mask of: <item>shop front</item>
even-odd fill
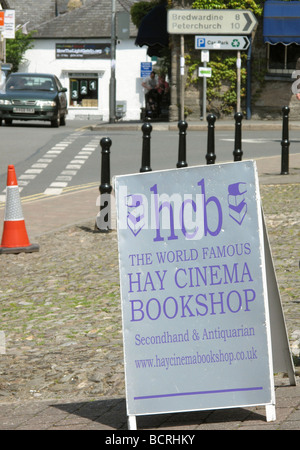
[[[300,109],[300,103],[295,94],[295,83],[300,74],[300,1],[288,1],[266,0],[264,5],[262,29],[262,38],[265,52],[265,72],[264,81],[259,98],[253,101],[253,118],[278,118],[282,116],[282,107],[287,105],[290,109],[289,117],[293,120],[298,120]]]
[[[104,71],[76,71],[62,70],[62,77],[64,86],[67,87],[69,112],[73,119],[77,116],[84,116],[88,114],[95,116],[102,121],[104,117],[104,111],[100,109],[102,108],[105,102],[105,96],[103,92],[101,92],[101,87],[103,88],[102,80],[104,75]]]
[[[117,104],[127,105],[121,117],[125,120],[138,120],[143,102],[143,89],[141,85],[142,80],[140,73],[141,62],[146,60],[146,50],[135,47],[133,38],[117,42],[116,61],[111,61],[111,45],[108,40],[68,39],[35,39],[34,47],[26,52],[25,61],[20,68],[20,71],[31,72],[54,73],[60,80],[63,87],[67,88],[69,119],[93,118],[102,121],[109,121],[109,88],[111,73],[111,64],[115,64],[116,74],[116,100]]]
[[[267,0],[264,7],[263,30],[263,38],[267,48],[267,76],[279,79],[283,79],[291,76],[297,65],[297,62],[300,57],[300,2],[294,2]]]

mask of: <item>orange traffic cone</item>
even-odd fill
[[[14,166],[9,164],[8,168],[7,179],[5,212],[3,232],[0,250],[0,254],[7,253],[17,253],[24,252],[28,253],[32,252],[39,251],[39,246],[36,244],[30,244],[27,233],[21,205],[19,190]]]

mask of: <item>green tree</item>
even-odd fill
[[[264,0],[257,0],[259,1],[251,0],[195,0],[192,5],[192,8],[197,9],[245,9],[253,11],[254,15],[260,16],[262,13]]]
[[[138,29],[142,20],[156,5],[160,3],[160,1],[158,0],[153,0],[151,1],[141,1],[136,3],[132,6],[130,11],[131,17],[131,19],[134,25],[135,25]]]
[[[33,38],[34,31],[32,31],[27,34],[23,34],[22,29],[17,30],[15,35],[15,39],[6,39],[6,59],[7,63],[12,63],[12,71],[14,72],[18,71],[20,63],[24,61],[24,55],[27,50],[33,48],[33,43],[34,39]]]

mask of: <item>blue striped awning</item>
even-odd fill
[[[300,1],[281,1],[267,0],[264,5],[263,28],[263,37],[265,43],[275,44],[280,43],[287,45],[293,43],[300,44]]]

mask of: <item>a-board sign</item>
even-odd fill
[[[263,233],[258,182],[255,161],[194,167],[121,176],[116,177],[115,183],[118,220],[118,232],[127,409],[128,416],[158,413],[234,407],[252,405],[274,405],[274,394],[272,358],[264,256]]]

